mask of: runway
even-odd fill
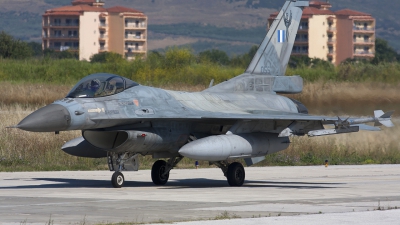
[[[313,214],[348,213],[355,216],[360,215],[352,212],[362,212],[400,208],[400,165],[364,165],[360,166],[342,166],[280,167],[246,168],[246,181],[243,187],[229,187],[220,169],[171,170],[170,181],[164,186],[154,186],[151,181],[149,170],[124,173],[126,181],[125,186],[120,189],[112,188],[110,180],[112,173],[107,171],[20,172],[16,173],[0,173],[0,224],[44,224],[50,221],[54,224],[88,224],[130,222],[142,222],[191,221],[222,218],[280,217]],[[395,220],[393,210],[381,212],[386,213],[384,217]],[[245,224],[239,220],[237,224]],[[229,224],[235,224],[234,219]]]

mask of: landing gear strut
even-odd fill
[[[242,186],[244,182],[245,178],[245,172],[244,168],[242,164],[237,162],[234,162],[230,164],[226,161],[220,161],[218,162],[210,162],[213,164],[219,167],[223,172],[225,177],[227,177],[228,184],[231,186]]]
[[[181,156],[177,158],[176,157],[170,158],[167,162],[163,160],[158,160],[153,164],[151,172],[151,176],[152,180],[155,185],[164,185],[168,182],[170,170],[174,167],[182,160],[183,156]]]
[[[111,171],[115,171],[112,176],[111,178],[111,182],[114,188],[121,188],[124,184],[125,179],[121,171],[137,171],[139,166],[138,158],[138,154],[127,153],[121,154],[112,153],[108,153],[108,162],[109,170]]]

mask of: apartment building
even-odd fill
[[[108,8],[104,8],[104,0],[73,0],[71,6],[65,6],[47,10],[43,16],[42,25],[42,49],[52,49],[56,51],[64,51],[66,50],[78,52],[80,60],[89,60],[92,55],[105,51],[114,52],[122,55],[128,59],[133,59],[137,57],[145,57],[147,52],[147,16],[142,12],[134,9],[118,6]]]
[[[310,1],[310,6],[305,8],[300,23],[298,33],[295,40],[292,55],[303,55],[312,58],[318,58],[329,61],[336,65],[349,58],[361,60],[362,59],[372,60],[375,55],[375,27],[376,23],[374,18],[369,14],[348,9],[345,9],[334,12],[329,9],[333,6],[328,2],[314,1]],[[274,13],[270,15],[268,26],[269,28],[279,13]]]

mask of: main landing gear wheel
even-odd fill
[[[227,174],[227,179],[230,186],[242,186],[244,182],[245,178],[245,171],[241,163],[236,162],[232,162],[228,167]]]
[[[111,182],[114,188],[121,188],[123,186],[124,182],[124,177],[122,173],[120,172],[114,172],[113,176],[112,174]]]
[[[164,174],[167,168],[167,164],[166,161],[161,160],[157,160],[152,166],[151,175],[152,180],[155,185],[165,185],[167,182],[169,178],[169,170],[168,173]]]

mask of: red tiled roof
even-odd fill
[[[101,7],[97,7],[86,5],[77,5],[73,6],[65,6],[48,10],[47,9],[46,13],[65,12],[106,12],[106,9],[105,9]]]
[[[338,15],[355,16],[371,16],[371,14],[369,14],[353,10],[348,9],[345,9],[337,11],[336,10],[335,14]]]
[[[66,15],[71,16],[79,16],[83,14],[80,12],[47,12],[42,16],[47,16],[54,15],[65,16],[63,15],[68,16]]]
[[[133,13],[138,13],[142,14],[144,13],[135,9],[129,8],[128,8],[120,6],[114,6],[116,7],[108,8],[107,10],[108,12],[115,13],[128,13],[126,12]]]
[[[94,3],[97,1],[95,0],[75,0],[71,3]]]
[[[335,13],[330,10],[324,10],[313,7],[305,7],[303,11],[303,12],[302,18],[308,18],[313,15],[335,15]],[[270,19],[272,19],[276,18],[279,13],[280,12],[275,12],[271,14],[270,15]]]
[[[312,6],[313,5],[320,6],[324,5],[327,6],[331,6],[331,4],[326,2],[318,1],[310,1],[309,5]]]
[[[305,7],[303,11],[303,15],[334,15],[334,11],[333,13],[331,10],[324,10],[313,7]]]

